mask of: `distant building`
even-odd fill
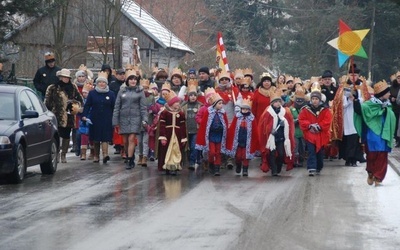
[[[179,61],[188,53],[194,54],[194,51],[145,10],[132,0],[121,0],[122,7],[116,11],[111,11],[116,1],[94,0],[70,0],[68,4],[66,19],[65,33],[58,32],[56,36],[61,40],[61,54],[56,53],[58,66],[74,69],[83,63],[90,68],[99,68],[103,62],[105,47],[109,51],[106,62],[113,67],[117,65],[117,60],[121,60],[123,67],[126,63],[135,64],[139,59],[143,68],[151,69],[154,65],[160,68],[172,68],[178,66]],[[43,54],[48,51],[56,51],[53,25],[55,16],[45,15],[41,17],[30,19],[13,32],[6,35],[7,48],[16,51],[10,61],[16,63],[16,76],[32,77],[38,68],[44,65]],[[122,45],[118,46],[115,37],[121,36]],[[134,42],[137,38],[139,48],[135,50]],[[109,37],[107,44],[105,37]],[[118,52],[113,54],[113,49]],[[106,23],[115,23],[109,25]]]

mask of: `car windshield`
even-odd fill
[[[15,117],[15,110],[14,99],[14,95],[10,93],[0,93],[0,120],[16,120]]]

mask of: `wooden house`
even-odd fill
[[[114,67],[128,63],[133,64],[139,64],[145,69],[150,69],[156,66],[160,68],[172,68],[177,66],[184,56],[188,53],[195,53],[192,49],[135,2],[131,0],[70,0],[65,8],[57,8],[58,12],[50,12],[40,17],[29,20],[16,30],[6,36],[7,45],[6,47],[16,52],[10,59],[16,66],[16,76],[33,77],[37,69],[44,65],[44,53],[50,51],[55,52],[58,66],[72,69],[76,69],[82,63],[93,69],[100,68],[104,62]],[[107,51],[107,56],[103,54]],[[135,46],[136,42],[139,47]]]

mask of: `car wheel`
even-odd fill
[[[24,145],[18,144],[16,152],[16,160],[13,172],[11,174],[11,178],[12,182],[17,183],[21,183],[25,176],[26,171],[26,167],[25,150],[23,146]]]
[[[56,172],[57,168],[57,163],[58,149],[56,140],[53,137],[51,144],[49,157],[47,161],[41,164],[40,165],[41,170],[42,174],[53,174]]]

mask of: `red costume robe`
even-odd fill
[[[176,111],[171,111],[167,104],[164,109],[161,113],[159,119],[159,140],[165,140],[168,142],[164,147],[161,142],[158,145],[158,170],[162,171],[163,169],[170,170],[181,170],[182,168],[180,164],[182,160],[182,153],[187,142],[186,121],[184,113],[182,111],[174,112]]]
[[[248,116],[244,116],[239,111],[234,118],[228,130],[227,142],[226,143],[227,152],[231,157],[235,157],[238,146],[238,139],[239,131],[242,121],[246,122],[247,137],[246,146],[246,159],[253,159],[255,154],[259,149],[258,134],[257,127],[254,115],[252,113]]]
[[[275,137],[270,133],[277,127],[278,117],[284,121],[284,129],[285,139],[284,143],[285,153],[284,162],[286,165],[286,170],[288,171],[294,168],[294,156],[295,140],[294,135],[295,129],[293,117],[289,108],[285,107],[281,107],[279,114],[276,114],[271,105],[264,112],[261,116],[258,123],[260,149],[262,154],[263,160],[261,167],[262,172],[268,172],[270,168],[268,161],[265,159],[268,159],[271,151],[275,149]]]
[[[270,94],[274,92],[275,91],[275,87],[271,86],[271,88],[267,90],[267,89],[260,87],[254,92],[252,106],[251,111],[252,113],[255,117],[257,122],[259,121],[263,113],[270,104]]]

